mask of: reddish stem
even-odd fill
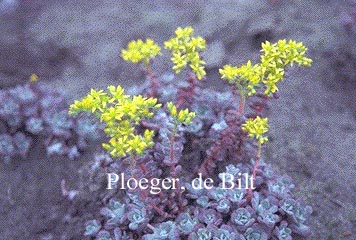
[[[244,112],[245,104],[245,97],[240,91],[240,98],[238,112],[239,116],[242,116]]]
[[[177,132],[177,124],[175,124],[172,135],[170,139],[170,157],[172,163],[174,160],[174,146],[175,136]],[[176,174],[175,172],[175,168],[173,164],[171,166],[171,173],[174,178]]]
[[[195,74],[191,73],[190,73],[187,79],[189,86],[187,87],[183,87],[179,88],[179,91],[177,95],[177,103],[176,105],[178,109],[182,107],[186,102],[191,103],[188,99],[193,99],[193,98],[196,94],[196,88],[198,85],[198,81]]]
[[[253,169],[252,176],[253,180],[255,180],[256,179],[257,171],[259,165],[259,161],[261,156],[261,143],[258,143],[258,148],[256,158]],[[248,193],[247,195],[248,201],[251,201],[252,197],[252,193],[253,189],[251,188],[248,189]]]
[[[134,171],[136,164],[136,156],[135,155],[131,155],[130,160],[130,168],[132,172]]]
[[[155,210],[156,210],[156,211],[159,215],[164,216],[169,218],[173,218],[176,216],[174,216],[170,214],[169,214],[160,208],[153,204],[150,204],[151,207]]]
[[[198,173],[200,173],[203,175],[201,176],[206,176],[209,172],[208,168],[209,164],[211,166],[215,166],[215,164],[213,162],[220,149],[220,142],[218,143],[216,143],[211,153],[211,155],[206,158],[203,162],[199,168]]]
[[[150,82],[150,89],[149,96],[151,97],[155,97],[155,99],[158,95],[159,82],[158,81],[152,69],[149,64],[147,65],[146,66],[145,71],[147,75],[147,78]]]
[[[139,166],[141,170],[142,170],[145,175],[148,171],[144,164],[142,162]]]
[[[147,226],[147,227],[153,231],[156,229],[152,226],[152,225],[148,223]]]

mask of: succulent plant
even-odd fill
[[[221,199],[218,203],[216,207],[216,210],[221,213],[225,213],[225,214],[229,212],[230,210],[231,204],[229,200],[227,199]]]
[[[264,232],[260,227],[259,229],[258,225],[254,225],[250,228],[248,228],[244,234],[245,239],[248,240],[268,240],[268,236],[266,232]]]
[[[31,138],[26,136],[25,134],[21,132],[17,132],[13,137],[13,142],[17,153],[24,158],[26,157],[29,151],[30,147],[32,143],[32,139]]]
[[[101,230],[98,234],[97,233],[96,240],[115,240],[111,237],[110,232],[104,230],[102,232]]]
[[[208,209],[204,209],[196,208],[196,209],[195,213],[200,221],[201,222],[206,224],[207,225],[212,225],[219,226],[222,222],[223,221],[222,216],[220,213],[215,210],[210,208]]]
[[[245,191],[244,189],[240,189],[236,188],[228,191],[227,196],[228,200],[232,202],[233,203],[238,203],[236,204],[241,205],[245,203],[244,196],[245,198]]]
[[[31,118],[30,118],[25,122],[26,128],[27,131],[32,134],[37,135],[41,133],[44,129],[44,123],[42,119],[41,118],[33,117]]]
[[[138,134],[136,128],[141,120],[152,118],[155,110],[161,107],[161,104],[158,104],[156,98],[146,98],[140,95],[136,96],[131,96],[124,94],[124,89],[120,86],[108,86],[107,91],[91,89],[90,93],[80,101],[76,101],[70,106],[69,113],[70,115],[75,116],[83,112],[90,113],[97,117],[105,126],[104,132],[108,135],[110,139],[107,143],[102,143],[102,147],[110,153],[114,157],[124,157],[127,155],[131,155],[131,168],[134,168],[136,157],[143,154],[146,149],[153,146],[153,140],[154,130],[145,129],[142,134]]]
[[[265,42],[262,46],[261,62],[254,65],[249,61],[245,65],[238,67],[228,65],[221,69],[222,78],[232,83],[233,92],[218,92],[200,88],[196,80],[205,76],[204,63],[198,53],[205,48],[205,41],[200,37],[195,38],[191,27],[176,29],[175,36],[165,43],[165,47],[172,52],[173,69],[178,73],[188,65],[196,75],[189,74],[185,82],[179,82],[173,77],[166,75],[160,79],[160,88],[156,90],[153,98],[125,95],[122,87],[108,86],[108,94],[102,90],[93,90],[84,98],[71,106],[70,113],[91,112],[105,124],[104,131],[111,140],[103,145],[113,159],[107,156],[99,163],[95,163],[95,170],[100,165],[105,172],[122,172],[136,179],[144,177],[153,178],[179,177],[178,187],[156,193],[150,193],[143,189],[130,190],[121,189],[119,201],[115,195],[107,193],[108,205],[101,210],[104,230],[95,222],[90,222],[87,232],[99,238],[112,239],[188,239],[192,240],[227,239],[256,240],[289,239],[294,233],[306,238],[311,233],[305,222],[311,213],[311,208],[295,198],[293,192],[294,185],[288,177],[281,177],[275,174],[261,156],[262,143],[267,142],[268,119],[262,116],[268,101],[278,89],[276,85],[284,77],[284,68],[295,63],[306,66],[310,65],[311,60],[305,56],[306,49],[302,43],[283,40],[273,44]],[[148,64],[158,51],[150,52],[151,47],[157,49],[153,42],[132,42],[122,54],[126,60],[134,62],[144,61]],[[236,185],[224,190],[223,181],[227,175],[230,179],[240,177],[243,172],[251,176],[256,183],[255,187],[241,188]],[[192,180],[198,175],[214,179],[214,186],[208,189],[193,186]],[[248,95],[253,95],[252,113],[246,114],[243,110]],[[136,94],[152,93],[152,81],[150,87],[147,83],[136,88]],[[135,167],[130,166],[126,155],[135,156]],[[234,95],[238,91],[240,95],[239,108],[234,102]],[[241,185],[247,184],[247,180],[241,178]],[[61,130],[66,129],[64,125],[58,124]]]
[[[180,27],[176,29],[175,34],[176,36],[165,42],[165,48],[171,51],[172,55],[171,59],[174,64],[173,69],[177,74],[184,68],[188,65],[196,75],[196,76],[200,81],[206,74],[204,67],[206,63],[202,60],[200,56],[199,51],[204,50],[206,46],[206,41],[201,37],[193,37],[194,29],[189,26],[185,28]]]
[[[11,158],[15,153],[15,147],[13,142],[13,138],[10,135],[6,134],[1,134],[0,137],[0,155],[4,160],[5,162],[9,162]]]
[[[255,221],[252,214],[253,214],[253,210],[249,207],[247,208],[239,208],[233,211],[231,215],[231,219],[232,223],[236,224],[237,229],[241,231],[245,231],[248,227],[252,226],[252,225]]]
[[[208,193],[209,198],[214,200],[217,201],[221,200],[226,198],[228,190],[227,192],[227,190],[220,187],[216,187],[212,189]]]
[[[108,218],[108,220],[106,224],[110,226],[114,225],[121,224],[126,220],[126,205],[112,199],[110,199],[108,207],[102,208],[100,212],[101,212],[102,215]]]
[[[132,41],[128,43],[127,49],[122,50],[121,56],[125,61],[129,61],[133,63],[144,62],[147,66],[150,62],[150,60],[160,54],[161,54],[160,49],[160,48],[152,39],[148,39],[144,42],[143,40],[139,39],[136,41]]]
[[[127,217],[130,223],[129,226],[130,230],[138,230],[138,231],[143,228],[147,226],[146,225],[149,221],[148,217],[147,219],[147,214],[145,208],[141,209],[136,207],[134,207],[128,212]]]
[[[187,235],[191,233],[194,229],[195,227],[198,223],[198,219],[193,217],[191,217],[189,213],[183,213],[179,215],[178,215],[175,221],[177,222],[178,228],[182,233]]]
[[[282,222],[281,222],[280,226],[276,226],[274,230],[274,233],[278,240],[292,240],[292,235],[291,237],[292,231],[289,227],[288,229],[288,223],[284,221]]]
[[[232,239],[243,240],[243,236],[235,231],[232,227],[227,225],[224,225],[219,228],[213,228],[213,240],[227,240]]]
[[[170,221],[169,221],[158,224],[154,228],[154,233],[152,234],[148,234],[144,235],[142,239],[147,240],[174,240],[179,238],[179,233],[177,228],[174,222]]]
[[[133,192],[126,190],[126,195],[119,201],[112,198],[106,207],[102,208],[101,212],[105,219],[103,224],[106,231],[110,232],[111,238],[115,239],[115,230],[134,238],[157,239],[226,239],[230,237],[243,240],[250,239],[288,239],[293,233],[305,237],[310,236],[310,228],[304,223],[311,213],[311,208],[307,206],[301,201],[294,199],[292,192],[287,199],[276,198],[273,192],[269,191],[267,182],[273,180],[278,181],[279,175],[264,176],[264,172],[269,173],[269,165],[263,162],[260,177],[266,181],[255,191],[251,202],[246,201],[246,191],[241,189],[226,190],[226,195],[219,186],[209,190],[203,189],[194,191],[189,180],[183,184],[190,187],[179,196],[174,190],[163,191],[158,195],[150,195],[142,199],[142,191]],[[111,169],[115,171],[124,171],[130,167],[124,164],[120,164],[116,168],[111,165]],[[237,169],[251,169],[253,165],[240,163],[233,166]],[[230,201],[230,191],[236,193],[238,199],[242,197],[245,201]],[[92,226],[99,230],[98,221],[86,226]],[[164,172],[165,164],[157,165]],[[228,165],[224,171],[228,171],[233,167]],[[143,159],[138,159],[139,166]],[[155,172],[156,168],[147,171]]]
[[[189,236],[189,240],[211,240],[213,236],[213,231],[207,228],[200,228],[196,231],[198,232],[191,233]]]
[[[53,90],[47,88],[40,82],[33,82],[22,85],[19,85],[13,88],[0,90],[0,99],[3,103],[0,107],[0,127],[0,134],[5,134],[2,143],[7,142],[5,146],[0,147],[0,157],[9,163],[12,157],[19,156],[25,159],[28,155],[29,151],[34,143],[33,139],[38,136],[42,143],[46,148],[48,155],[57,154],[66,155],[71,159],[78,157],[81,151],[87,148],[90,143],[96,140],[100,137],[100,128],[97,123],[92,123],[91,127],[85,127],[88,122],[92,122],[89,118],[85,116],[79,119],[69,117],[67,113],[68,105],[61,94]]]
[[[101,228],[101,226],[97,220],[91,220],[87,222],[86,221],[86,226],[84,236],[92,236],[99,232],[99,231]]]

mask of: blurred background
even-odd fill
[[[288,174],[295,180],[297,194],[315,209],[310,220],[315,234],[314,239],[356,239],[356,157],[356,2],[351,0],[332,1],[328,0],[265,0],[205,1],[201,0],[167,1],[162,0],[148,1],[141,0],[129,1],[105,0],[101,1],[67,0],[0,0],[0,88],[8,88],[27,82],[32,73],[38,74],[41,82],[63,93],[69,101],[80,98],[92,88],[104,88],[110,84],[127,86],[142,83],[145,78],[138,66],[124,62],[119,55],[129,41],[138,38],[153,38],[159,45],[172,36],[176,27],[192,25],[197,35],[203,36],[207,41],[207,48],[203,56],[207,64],[207,78],[204,82],[204,87],[222,90],[229,88],[219,77],[218,71],[225,63],[240,64],[250,59],[254,62],[258,61],[261,42],[268,40],[272,42],[282,39],[291,39],[303,42],[309,49],[308,54],[314,61],[312,68],[288,69],[285,81],[280,86],[280,99],[272,101],[268,113],[270,121],[270,141],[265,151],[265,161],[271,164],[281,174]],[[78,172],[88,161],[89,154],[74,162],[61,157],[46,159],[42,149],[34,148],[27,161],[14,161],[9,165],[0,164],[0,239],[81,239],[87,216],[99,209],[95,202],[73,206],[61,196],[60,181],[66,178],[68,186],[75,189],[79,185]],[[153,67],[158,74],[171,72],[168,52],[164,51],[163,56],[156,58]]]

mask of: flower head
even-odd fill
[[[204,67],[206,63],[202,60],[201,60],[199,52],[202,50],[205,50],[206,44],[205,39],[199,36],[197,37],[193,37],[194,30],[191,26],[187,26],[189,27],[183,28],[179,27],[175,32],[176,36],[170,39],[164,43],[166,49],[170,50],[172,54],[171,60],[174,64],[173,69],[177,74],[184,68],[188,65],[196,75],[200,81],[206,74]]]
[[[192,119],[196,116],[195,112],[189,112],[189,110],[187,109],[182,110],[178,111],[176,106],[172,103],[174,102],[168,102],[167,104],[167,108],[170,114],[177,123],[186,124],[186,125],[190,124]]]
[[[39,77],[35,74],[31,74],[30,77],[30,82],[33,83],[38,81]]]
[[[221,78],[228,81],[229,82],[236,85],[239,90],[245,94],[248,93],[246,94],[252,95],[256,93],[255,87],[260,83],[261,79],[261,68],[259,64],[257,64],[253,65],[251,61],[248,61],[247,63],[239,67],[237,67],[229,65],[224,65],[223,69],[219,69],[219,73],[221,74]]]
[[[261,118],[258,116],[254,119],[247,119],[246,123],[242,125],[242,129],[247,132],[250,138],[256,138],[260,144],[262,144],[267,141],[268,141],[268,138],[264,136],[263,136],[268,130],[268,118]]]
[[[147,65],[149,64],[151,59],[162,53],[159,51],[161,50],[159,46],[151,39],[146,39],[145,43],[143,40],[139,39],[136,41],[132,41],[127,45],[127,49],[123,49],[121,53],[121,57],[126,61],[128,61],[134,63],[143,62]]]
[[[278,90],[277,83],[283,79],[284,75],[284,70],[288,65],[293,66],[294,62],[301,66],[310,66],[313,61],[305,56],[307,49],[302,42],[296,42],[292,40],[287,41],[285,40],[281,40],[276,43],[272,44],[269,42],[262,43],[262,53],[260,63],[253,65],[250,60],[245,64],[239,67],[236,66],[226,65],[221,69],[219,71],[223,79],[233,84],[236,84],[239,90],[244,94],[252,95],[256,94],[256,88],[262,86],[265,94],[269,96]]]
[[[158,100],[154,98],[145,98],[140,95],[134,96],[125,95],[122,87],[108,86],[108,92],[104,92],[103,90],[91,90],[90,94],[89,94],[80,101],[75,101],[70,107],[69,113],[75,115],[81,112],[90,112],[95,115],[106,125],[104,131],[110,138],[108,143],[103,143],[102,146],[114,157],[121,157],[135,154],[139,155],[143,154],[144,150],[154,145],[153,142],[154,131],[146,129],[142,134],[136,134],[136,127],[142,119],[152,118],[154,114],[153,111],[159,108],[161,105],[156,103]]]
[[[280,40],[276,43],[272,44],[269,42],[262,43],[262,49],[263,55],[261,55],[261,65],[263,77],[264,77],[263,82],[266,86],[264,94],[270,95],[278,90],[277,83],[283,79],[284,75],[284,68],[288,65],[294,66],[292,64],[296,63],[300,66],[310,66],[312,62],[311,58],[304,57],[307,49],[302,42],[298,42],[291,40],[287,42],[284,38],[284,40]]]

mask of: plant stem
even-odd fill
[[[196,88],[199,87],[199,80],[197,80],[196,76],[194,73],[190,72],[187,77],[186,81],[188,82],[189,86],[185,87],[180,87],[178,90],[177,97],[176,95],[177,101],[177,105],[176,103],[177,108],[181,108],[184,104],[189,103],[187,104],[192,104],[196,95]]]
[[[172,163],[174,160],[174,147],[175,137],[177,133],[177,127],[178,127],[177,123],[174,123],[174,126],[172,135],[170,139],[170,158]],[[172,164],[171,169],[172,175],[175,176],[175,169],[173,165]]]
[[[242,116],[244,111],[246,98],[244,94],[240,91],[239,90],[240,94],[240,99],[238,111],[239,116]]]
[[[130,158],[130,166],[132,173],[135,168],[136,164],[136,156],[135,155],[131,155]]]
[[[261,156],[261,151],[262,145],[259,141],[258,146],[256,160],[254,164],[253,173],[252,177],[253,177],[254,180],[255,178],[257,173],[257,169],[259,164],[259,160]]]
[[[257,170],[259,164],[259,160],[261,156],[262,143],[258,142],[258,146],[256,158],[253,169],[252,176],[253,182],[256,178]],[[247,197],[248,201],[251,201],[252,199],[252,190],[254,189],[250,188],[249,187]]]
[[[150,63],[149,63],[145,65],[145,71],[147,75],[147,78],[150,82],[150,97],[157,97],[158,93],[157,92],[158,87],[159,89],[159,84],[153,71],[151,67]]]
[[[155,228],[150,224],[148,222],[147,227],[153,231],[154,231]]]

